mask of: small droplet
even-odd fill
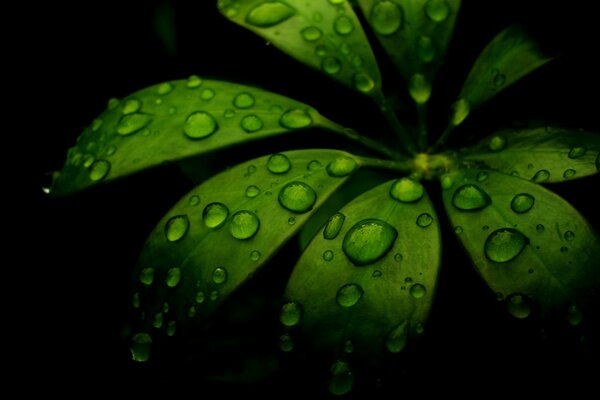
[[[460,187],[455,191],[452,199],[452,203],[457,209],[465,211],[471,211],[480,210],[490,205],[492,200],[488,194],[484,190],[473,184],[467,184]]]
[[[285,326],[291,327],[296,325],[300,322],[302,315],[302,309],[300,304],[296,301],[292,301],[287,303],[282,306],[280,314],[280,322]]]
[[[339,233],[343,225],[345,220],[345,216],[341,213],[337,213],[332,215],[328,221],[323,231],[323,235],[324,239],[331,240],[335,239]]]
[[[196,195],[192,195],[189,199],[188,203],[189,203],[190,206],[195,207],[199,205],[200,203],[200,197]]]
[[[211,229],[217,229],[221,227],[225,222],[229,214],[229,209],[225,205],[221,203],[216,202],[207,205],[203,211],[203,219],[206,226]]]
[[[334,257],[334,255],[333,251],[329,250],[325,250],[322,256],[325,261],[328,262],[332,261]]]
[[[189,115],[186,120],[183,128],[185,135],[192,139],[203,139],[211,135],[217,131],[219,127],[217,121],[210,113],[203,111],[198,111]]]
[[[164,232],[166,237],[169,242],[175,242],[180,240],[187,234],[190,225],[189,220],[187,215],[178,215],[169,219],[165,225]]]
[[[174,336],[174,335],[176,332],[176,322],[174,321],[170,321],[167,325],[167,335],[170,337]]]
[[[255,262],[258,261],[261,257],[261,255],[260,251],[254,250],[250,252],[250,259]]]
[[[354,87],[362,93],[367,93],[371,91],[375,88],[375,83],[371,77],[365,73],[360,72],[353,76]]]
[[[232,216],[230,224],[230,232],[233,237],[239,240],[246,240],[252,238],[258,231],[260,227],[260,221],[258,217],[252,211],[242,210],[237,212]]]
[[[328,164],[326,168],[328,174],[333,177],[344,177],[349,175],[355,171],[358,166],[357,162],[353,158],[347,157],[339,157],[332,161]]]
[[[305,183],[298,181],[294,181],[287,184],[280,190],[278,198],[280,204],[285,208],[295,213],[304,213],[310,211],[313,207],[317,199],[317,194],[310,186]]]
[[[123,105],[122,112],[124,115],[135,113],[139,111],[141,109],[142,105],[141,101],[137,99],[133,98],[125,100],[125,101]]]
[[[245,191],[245,196],[249,198],[253,198],[259,195],[260,194],[260,190],[257,186],[253,185],[251,185],[247,187]]]
[[[120,103],[120,101],[119,100],[115,98],[110,98],[107,104],[107,108],[110,110],[112,110],[116,108]]]
[[[536,226],[536,230],[539,234],[540,233],[544,232],[545,228],[544,225],[540,224],[539,224],[537,225]]]
[[[336,295],[336,300],[339,305],[343,307],[348,308],[353,306],[357,304],[362,297],[364,292],[361,286],[351,283],[343,286],[339,289]]]
[[[486,180],[487,180],[488,176],[487,172],[483,171],[481,171],[477,173],[476,178],[477,182],[482,182]]]
[[[285,112],[281,117],[279,121],[280,125],[288,129],[296,129],[305,128],[311,125],[313,122],[312,118],[308,112],[301,110],[297,109],[293,109]]]
[[[161,328],[163,324],[163,313],[161,312],[154,314],[153,323],[153,327],[157,329]]]
[[[279,24],[294,16],[296,12],[293,8],[286,4],[278,1],[274,1],[272,2],[266,2],[258,5],[249,12],[246,17],[246,22],[251,25],[261,28],[268,28]]]
[[[427,227],[431,225],[433,221],[433,217],[428,213],[421,213],[417,218],[416,222],[418,226],[423,228]]]
[[[579,309],[576,305],[572,305],[568,308],[567,313],[567,322],[572,326],[576,326],[580,325],[583,319],[583,314],[580,308]]]
[[[406,346],[408,339],[408,320],[404,320],[393,328],[386,337],[385,342],[386,349],[391,353],[400,353]]]
[[[216,290],[212,290],[209,295],[209,299],[212,301],[216,301],[217,300],[219,296],[219,292]]]
[[[456,226],[455,226],[453,230],[454,230],[455,234],[459,235],[463,233],[463,229],[462,226],[458,225]]]
[[[423,74],[414,74],[410,79],[408,85],[409,94],[417,104],[421,105],[427,102],[431,94],[431,84],[427,80]]]
[[[458,126],[466,119],[470,112],[470,102],[466,99],[459,99],[451,105],[451,110],[450,123],[454,126]]]
[[[91,127],[92,132],[95,132],[99,130],[103,124],[103,120],[101,119],[96,119],[92,122]]]
[[[165,95],[171,92],[174,88],[174,87],[171,83],[167,82],[159,85],[157,89],[157,93],[160,95]]]
[[[432,62],[435,58],[436,54],[436,49],[435,45],[430,37],[426,36],[423,36],[418,39],[417,44],[417,54],[422,63],[428,63]]]
[[[153,283],[155,270],[152,268],[143,268],[140,272],[139,279],[141,283],[147,286],[151,285]]]
[[[409,291],[410,295],[414,298],[419,299],[425,296],[426,292],[426,288],[422,285],[417,283],[417,284],[412,285]]]
[[[522,193],[515,195],[511,201],[511,209],[515,212],[520,214],[528,212],[533,206],[535,202],[535,198],[531,195],[527,193]]]
[[[255,103],[255,99],[253,95],[247,92],[243,92],[236,95],[233,101],[233,105],[237,108],[242,109],[247,109],[252,107]]]
[[[566,231],[564,234],[564,239],[568,241],[573,241],[575,237],[575,233],[571,231]]]
[[[354,346],[351,340],[346,340],[343,347],[343,351],[348,354],[350,354],[354,352]]]
[[[172,288],[178,285],[181,279],[181,272],[180,268],[172,268],[167,271],[167,276],[165,280],[165,282],[167,286]]]
[[[241,121],[240,125],[243,130],[248,133],[253,133],[258,131],[262,129],[264,125],[262,119],[256,115],[252,114],[243,117]]]
[[[515,293],[506,298],[507,307],[510,314],[519,319],[524,319],[528,317],[531,313],[532,309],[531,300],[527,296],[520,294]]]
[[[342,248],[347,257],[356,265],[361,266],[370,264],[384,257],[391,249],[398,235],[396,229],[386,222],[378,219],[366,219],[356,223],[346,234],[343,241]]]
[[[441,178],[440,183],[441,181],[441,186],[443,190],[447,190],[451,188],[452,187],[454,183],[454,179],[449,175],[443,175]]]
[[[138,309],[140,306],[140,296],[139,292],[135,292],[133,296],[132,304],[135,309]]]
[[[146,333],[136,333],[132,338],[132,343],[130,349],[133,360],[139,362],[144,362],[148,360],[150,356],[150,352],[152,340],[150,335]]]
[[[506,80],[506,76],[504,74],[498,73],[493,79],[493,83],[496,88],[500,88],[501,87],[505,84]]]
[[[338,58],[334,57],[326,57],[322,60],[321,65],[321,67],[324,72],[330,75],[332,75],[336,74],[340,71],[342,67],[342,63],[341,62]]]
[[[423,197],[425,193],[425,189],[419,182],[408,177],[404,177],[395,181],[392,185],[389,192],[390,196],[394,199],[404,203],[411,203],[419,201]]]
[[[507,142],[506,138],[503,136],[496,135],[491,138],[489,143],[488,146],[491,151],[498,152],[503,150],[506,148]]]
[[[212,100],[215,96],[216,95],[215,91],[209,88],[203,90],[202,91],[200,95],[201,99],[205,100],[206,101]]]
[[[327,55],[327,51],[326,47],[322,45],[318,45],[315,49],[315,54],[319,57],[324,57]]]
[[[281,351],[285,352],[289,352],[293,350],[294,348],[294,342],[290,335],[286,333],[286,334],[281,335],[279,339],[279,347]]]
[[[524,249],[529,242],[529,239],[524,234],[517,230],[512,228],[502,228],[491,233],[486,240],[484,246],[484,252],[486,256],[490,261],[500,263],[508,262],[516,258]]]
[[[110,162],[103,160],[96,160],[91,166],[89,172],[89,178],[93,181],[97,182],[105,178],[108,174],[110,170],[111,166]]]
[[[288,220],[288,224],[291,225],[295,225],[296,221],[296,218],[292,216],[293,217],[289,217]]]
[[[234,117],[236,113],[235,110],[229,108],[224,110],[223,115],[224,118],[230,119]]]
[[[586,148],[581,146],[577,146],[571,148],[568,154],[568,158],[572,159],[576,159],[582,157],[586,154]]]
[[[151,123],[152,119],[150,115],[138,113],[124,115],[122,118],[121,118],[117,126],[116,130],[119,135],[123,136],[127,136],[137,132],[144,128]]]
[[[201,86],[203,84],[203,80],[199,77],[196,75],[192,75],[187,79],[186,86],[191,89],[197,88]]]
[[[354,29],[354,25],[352,21],[349,17],[345,16],[340,16],[335,20],[334,25],[334,29],[337,34],[344,36],[346,36],[352,33]]]
[[[446,0],[428,0],[425,6],[425,12],[428,18],[435,22],[441,22],[445,21],[448,17],[450,13],[450,7]]]
[[[569,248],[565,246],[563,246],[560,248],[560,252],[563,253],[567,253],[569,250]]]
[[[187,316],[190,318],[194,318],[196,316],[197,312],[197,310],[195,306],[190,306],[188,310]]]
[[[395,2],[384,0],[376,3],[372,8],[370,14],[370,21],[373,28],[376,33],[382,36],[389,36],[394,34],[402,27],[404,19],[403,10]]]
[[[279,153],[271,155],[268,159],[267,164],[267,168],[271,173],[276,174],[284,174],[288,172],[291,168],[291,162],[286,155]]]
[[[379,270],[374,270],[371,276],[374,278],[379,278],[384,274]]]
[[[349,367],[348,363],[338,360],[332,365],[330,369],[332,376],[328,384],[328,389],[330,393],[339,396],[343,395],[351,391],[353,384],[354,380],[352,372]]]
[[[222,284],[226,282],[228,275],[227,270],[222,267],[218,267],[213,270],[212,277],[212,279],[215,284]]]
[[[107,156],[111,156],[114,155],[117,149],[118,148],[114,145],[109,145],[106,150],[106,154]]]
[[[403,259],[403,258],[402,254],[398,253],[397,252],[394,256],[394,260],[397,262],[401,262]]]
[[[568,169],[564,171],[563,176],[565,179],[569,179],[574,177],[576,174],[576,170],[572,169]]]
[[[484,225],[482,228],[483,231],[485,231],[489,230],[489,226],[488,225]]]
[[[316,27],[312,26],[310,26],[301,30],[301,35],[305,41],[313,42],[316,41],[322,37],[322,33],[321,30]]]
[[[196,294],[195,299],[196,303],[200,304],[204,302],[206,298],[204,292],[200,291],[199,290]]]
[[[539,183],[547,181],[550,177],[550,175],[549,171],[545,170],[539,170],[539,171],[535,173],[531,180],[534,182]]]

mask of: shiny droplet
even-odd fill
[[[371,276],[374,278],[379,278],[384,274],[379,270],[374,270]]]
[[[489,143],[488,146],[491,151],[498,152],[503,150],[506,148],[507,142],[506,138],[503,136],[496,135],[491,138]]]
[[[428,100],[431,94],[431,83],[427,80],[423,74],[414,74],[410,79],[408,85],[409,94],[418,105],[425,104]]]
[[[99,130],[103,124],[103,120],[101,119],[96,119],[92,122],[91,127],[92,132],[95,132]]]
[[[91,166],[89,172],[89,178],[93,181],[97,182],[105,178],[109,173],[111,166],[110,162],[103,160],[96,160]]]
[[[167,286],[172,288],[178,285],[181,279],[181,272],[180,268],[172,268],[167,271],[167,276],[165,280],[165,282]]]
[[[336,74],[340,71],[342,67],[342,63],[341,62],[338,58],[334,57],[326,57],[322,60],[321,65],[321,67],[324,72],[330,75],[332,75]]]
[[[531,300],[527,296],[520,294],[515,293],[509,296],[506,300],[507,308],[510,314],[519,319],[525,319],[531,314],[532,308]]]
[[[187,79],[186,86],[191,89],[194,89],[199,87],[203,84],[203,80],[199,77],[196,75],[192,75]]]
[[[470,112],[470,104],[468,100],[464,99],[459,99],[451,105],[450,123],[454,126],[458,126],[466,119]]]
[[[201,99],[205,100],[206,101],[212,100],[215,96],[216,95],[215,91],[209,88],[203,90],[202,91],[200,95]]]
[[[234,117],[236,113],[234,109],[229,108],[224,110],[223,115],[224,118],[230,119]]]
[[[258,131],[262,129],[264,125],[262,120],[259,116],[252,114],[243,117],[240,123],[241,128],[248,133],[253,133]]]
[[[252,107],[255,103],[255,99],[253,95],[249,93],[245,92],[242,92],[235,96],[234,101],[233,99],[233,104],[236,108],[243,109],[247,109]]]
[[[127,99],[123,104],[122,112],[126,115],[138,112],[141,109],[142,105],[141,101],[137,99],[133,98],[129,99]],[[110,102],[109,105],[110,107]]]
[[[443,190],[447,190],[451,188],[454,184],[454,179],[449,175],[443,175],[440,180],[441,186]]]
[[[286,4],[278,1],[274,1],[272,2],[265,2],[254,7],[246,16],[246,22],[251,25],[261,28],[268,28],[279,24],[285,21],[294,15],[296,12],[293,8]]]
[[[357,266],[362,266],[370,264],[384,257],[391,249],[398,235],[396,229],[386,222],[378,219],[365,219],[355,224],[346,234],[343,241],[342,248],[347,257]]]
[[[334,29],[337,34],[344,36],[348,35],[352,33],[354,29],[354,25],[352,21],[349,17],[345,16],[340,16],[335,20],[334,25]]]
[[[487,258],[491,261],[499,263],[503,263],[508,262],[516,258],[524,249],[529,242],[529,239],[524,234],[517,230],[512,228],[502,228],[491,233],[486,240],[484,246],[484,252]]]
[[[332,365],[330,369],[332,376],[328,384],[328,388],[329,392],[337,396],[343,395],[351,391],[353,384],[354,380],[352,372],[348,364],[349,363],[339,360]]]
[[[204,302],[206,299],[206,297],[204,293],[205,292],[199,291],[196,294],[195,299],[196,303],[200,304]]]
[[[329,250],[325,250],[322,256],[325,261],[328,262],[332,261],[334,257],[334,255],[333,251]]]
[[[119,100],[115,98],[110,98],[107,104],[107,108],[110,110],[112,110],[114,109],[120,104],[120,100]]]
[[[403,12],[399,5],[391,1],[385,0],[378,2],[372,7],[369,18],[374,31],[381,36],[389,36],[394,34],[402,27],[404,19]]]
[[[114,155],[117,149],[118,148],[114,145],[111,145],[106,148],[106,154],[107,156],[111,156]]]
[[[280,322],[284,325],[289,327],[297,325],[300,321],[302,316],[302,310],[301,305],[297,302],[293,301],[287,303],[282,306],[280,314]]]
[[[216,202],[207,205],[203,211],[203,219],[206,226],[211,229],[217,229],[221,227],[225,222],[229,214],[229,209],[225,205],[221,203]]]
[[[531,180],[534,182],[539,183],[547,181],[550,177],[550,172],[546,170],[539,170],[539,171],[535,173]]]
[[[416,222],[418,226],[424,228],[430,226],[433,222],[433,217],[428,213],[421,213],[417,218]]]
[[[408,320],[404,320],[393,328],[388,334],[385,340],[385,346],[387,350],[391,353],[400,353],[406,346],[408,339]]]
[[[493,83],[496,88],[500,88],[501,87],[505,84],[506,80],[506,76],[504,74],[498,73],[493,79]]]
[[[341,213],[337,213],[332,215],[328,221],[323,231],[323,235],[324,239],[331,240],[335,239],[339,233],[343,225],[345,220],[345,216]]]
[[[200,197],[197,195],[191,195],[188,202],[190,206],[195,207],[199,205],[200,203]]]
[[[136,333],[132,338],[132,343],[130,349],[133,360],[139,362],[144,362],[148,360],[150,356],[150,351],[151,347],[152,339],[150,335],[146,333]]]
[[[339,157],[332,161],[328,164],[326,168],[328,174],[333,177],[344,177],[349,175],[355,171],[358,166],[357,162],[353,158],[347,157]]]
[[[121,118],[117,126],[116,130],[119,135],[123,136],[127,136],[137,132],[144,128],[151,123],[152,119],[150,115],[138,113],[124,115],[122,118]]]
[[[291,162],[285,154],[277,153],[270,156],[267,161],[267,168],[271,173],[276,174],[284,174],[288,172],[291,168]]]
[[[190,225],[189,220],[187,215],[178,215],[169,219],[165,225],[164,232],[166,237],[169,242],[176,242],[182,239],[187,233]]]
[[[288,129],[296,129],[305,128],[309,126],[313,123],[312,117],[305,111],[296,109],[292,109],[285,112],[281,117],[279,121],[280,125]]]
[[[322,37],[322,33],[321,30],[316,27],[312,26],[310,26],[301,30],[301,35],[305,41],[313,42],[316,41]]]
[[[161,312],[154,314],[153,323],[153,327],[157,329],[161,328],[163,324],[163,313]]]
[[[435,58],[436,54],[436,49],[435,45],[430,37],[426,36],[423,36],[418,39],[417,44],[417,55],[422,63],[428,63],[432,62]]]
[[[484,171],[481,171],[477,173],[476,178],[477,182],[482,182],[488,179],[488,173]]]
[[[157,88],[157,93],[160,95],[165,95],[171,92],[174,88],[174,86],[170,83],[168,82],[160,84]]]
[[[216,290],[212,290],[209,295],[209,299],[212,301],[216,301],[217,300],[219,296],[219,292]]]
[[[582,157],[586,154],[586,148],[581,146],[577,146],[571,148],[568,154],[568,157],[571,159],[576,159]]]
[[[410,295],[414,298],[419,299],[425,296],[426,292],[426,287],[421,284],[416,284],[412,285],[409,291]]]
[[[262,254],[257,250],[252,250],[250,254],[250,259],[255,262],[259,260],[261,258]]]
[[[294,348],[294,342],[290,335],[286,333],[286,334],[281,335],[279,339],[279,347],[281,351],[285,352],[289,352],[293,350]]]
[[[425,12],[428,18],[435,22],[441,22],[445,21],[448,17],[450,13],[450,7],[447,0],[428,0],[425,6]]]
[[[251,185],[247,187],[245,192],[245,196],[249,198],[253,198],[259,195],[260,194],[260,190],[257,186],[253,185]]]
[[[296,218],[292,216],[293,217],[288,218],[288,224],[292,226],[293,224],[294,226],[296,222]]]
[[[310,211],[313,207],[317,199],[317,194],[308,184],[298,181],[294,181],[287,184],[280,190],[278,198],[280,204],[285,208],[295,213],[304,213]]]
[[[217,131],[219,127],[217,121],[210,113],[203,111],[198,111],[189,115],[186,120],[183,128],[185,135],[192,139],[203,139],[211,135]]]
[[[413,179],[408,177],[404,177],[395,181],[392,185],[390,189],[389,193],[392,198],[401,202],[407,203],[411,203],[419,201],[423,197],[425,193],[425,189],[420,183]]]
[[[260,227],[260,221],[258,217],[253,212],[245,210],[236,212],[232,217],[230,224],[230,234],[235,238],[239,240],[246,240],[252,238],[258,231]]]
[[[572,169],[568,169],[564,171],[563,176],[565,179],[569,179],[574,177],[576,174],[576,170]]]
[[[362,297],[364,292],[361,286],[351,283],[343,286],[339,289],[336,295],[336,301],[340,306],[348,308],[353,306],[357,304]]]
[[[539,224],[537,225],[536,226],[536,230],[539,234],[540,233],[544,232],[545,228],[544,225],[540,224]]]
[[[319,57],[324,57],[327,55],[327,51],[326,47],[322,45],[318,45],[315,49],[315,54]]]
[[[456,226],[455,226],[453,230],[454,230],[455,234],[459,235],[463,233],[463,229],[462,226],[458,225]]]
[[[317,160],[313,160],[309,162],[307,166],[307,170],[311,172],[315,171],[321,168],[322,166],[321,162]]]
[[[491,204],[492,200],[488,194],[481,188],[473,184],[467,184],[460,187],[455,191],[452,199],[452,203],[457,209],[465,211],[473,211],[483,209]]]
[[[215,284],[222,284],[226,282],[228,275],[227,270],[222,267],[218,267],[213,270],[212,277],[212,279]]]
[[[565,240],[569,241],[573,241],[575,237],[575,233],[572,231],[566,231],[563,236]]]
[[[375,88],[375,82],[370,76],[365,73],[358,73],[353,77],[354,87],[361,92],[367,93],[371,91]]]
[[[528,212],[533,206],[535,202],[535,198],[531,195],[527,193],[522,193],[515,195],[511,201],[511,209],[516,213],[522,214]]]
[[[141,283],[147,286],[151,285],[153,283],[155,270],[152,268],[143,268],[140,272],[139,279]]]

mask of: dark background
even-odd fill
[[[175,166],[159,169],[64,199],[54,199],[41,194],[46,172],[59,169],[77,136],[105,107],[109,97],[120,98],[154,83],[196,75],[253,84],[307,102],[335,121],[367,131],[370,125],[383,126],[375,109],[368,101],[287,57],[260,38],[220,18],[212,1],[92,1],[67,6],[51,3],[17,11],[19,26],[10,45],[24,88],[19,87],[14,117],[25,122],[13,131],[21,150],[7,151],[24,177],[15,185],[18,202],[26,206],[22,213],[7,213],[10,251],[17,255],[4,278],[12,310],[17,310],[10,325],[15,342],[7,342],[8,352],[16,354],[13,371],[37,384],[23,386],[24,391],[39,386],[51,393],[90,391],[163,391],[196,390],[198,396],[210,393],[273,393],[290,396],[303,394],[324,395],[327,359],[281,357],[277,351],[279,298],[298,252],[294,242],[275,260],[279,268],[268,267],[238,297],[245,303],[258,299],[242,310],[247,318],[236,317],[234,302],[225,305],[223,316],[215,318],[191,343],[178,342],[148,365],[133,365],[121,333],[129,312],[131,271],[144,240],[161,216],[192,186]],[[435,388],[455,393],[493,392],[552,391],[558,387],[578,391],[592,384],[598,375],[598,307],[585,315],[584,325],[576,328],[553,327],[535,319],[516,321],[508,315],[477,276],[445,224],[444,261],[436,302],[424,338],[400,360],[388,360],[383,371],[357,371],[356,397],[408,393],[427,395]],[[466,1],[463,5],[446,64],[436,81],[434,105],[439,120],[446,121],[444,106],[454,98],[480,49],[499,31],[515,21],[524,24],[549,52],[563,56],[493,100],[461,128],[464,136],[485,135],[502,126],[520,126],[531,121],[600,130],[598,116],[600,81],[595,13],[589,2],[503,1]],[[552,186],[600,229],[597,197],[589,191],[600,182],[594,178]],[[176,21],[175,49],[169,48],[157,33],[157,16],[171,11]],[[304,135],[305,142],[276,141],[272,147],[254,146],[256,156],[311,143],[319,134]],[[384,86],[391,91],[404,85],[384,61]],[[235,148],[217,164],[219,168],[245,159]],[[234,382],[248,369],[260,375],[244,384]],[[329,146],[350,144],[327,142]]]

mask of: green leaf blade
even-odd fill
[[[421,333],[433,299],[441,257],[441,241],[437,217],[427,194],[411,203],[397,201],[390,196],[390,189],[395,183],[387,182],[361,195],[339,211],[343,218],[336,214],[330,221],[337,226],[342,219],[341,229],[334,235],[329,227],[318,233],[303,254],[292,274],[286,290],[286,298],[301,305],[302,313],[298,326],[301,331],[316,340],[315,347],[342,352],[347,340],[352,342],[355,354],[375,358],[385,352],[400,352],[409,337]]]
[[[370,96],[376,97],[380,96],[381,78],[378,66],[368,41],[359,21],[350,4],[346,0],[337,2],[319,1],[288,0],[284,2],[256,0],[228,0],[217,3],[223,15],[235,23],[256,33],[289,55],[309,66],[320,71],[345,85]]]
[[[575,305],[580,307],[589,297],[599,281],[600,240],[586,220],[576,210],[560,197],[540,186],[522,179],[491,171],[468,169],[447,175],[443,197],[445,208],[456,233],[479,273],[498,298],[505,301],[509,312],[517,318],[525,318],[536,311],[543,315],[562,314],[566,317],[568,307]],[[474,199],[484,192],[489,200],[476,207],[465,207],[458,204],[474,204],[474,202],[465,202],[466,198]]]
[[[510,130],[500,131],[483,140],[478,144],[462,151],[461,159],[467,162],[479,164],[498,171],[542,183],[549,183],[560,182],[589,176],[599,173],[596,161],[600,152],[600,134],[571,129],[553,128],[548,127],[514,131]]]

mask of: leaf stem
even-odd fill
[[[397,160],[393,161],[374,158],[362,157],[354,156],[359,159],[363,166],[367,168],[388,170],[397,172],[410,173],[412,170],[412,161],[406,158],[401,160]]]
[[[413,155],[416,153],[415,148],[415,144],[406,126],[401,123],[397,117],[396,113],[390,108],[386,98],[381,92],[380,92],[373,96],[388,124],[398,139],[400,146],[404,153],[409,155]]]

